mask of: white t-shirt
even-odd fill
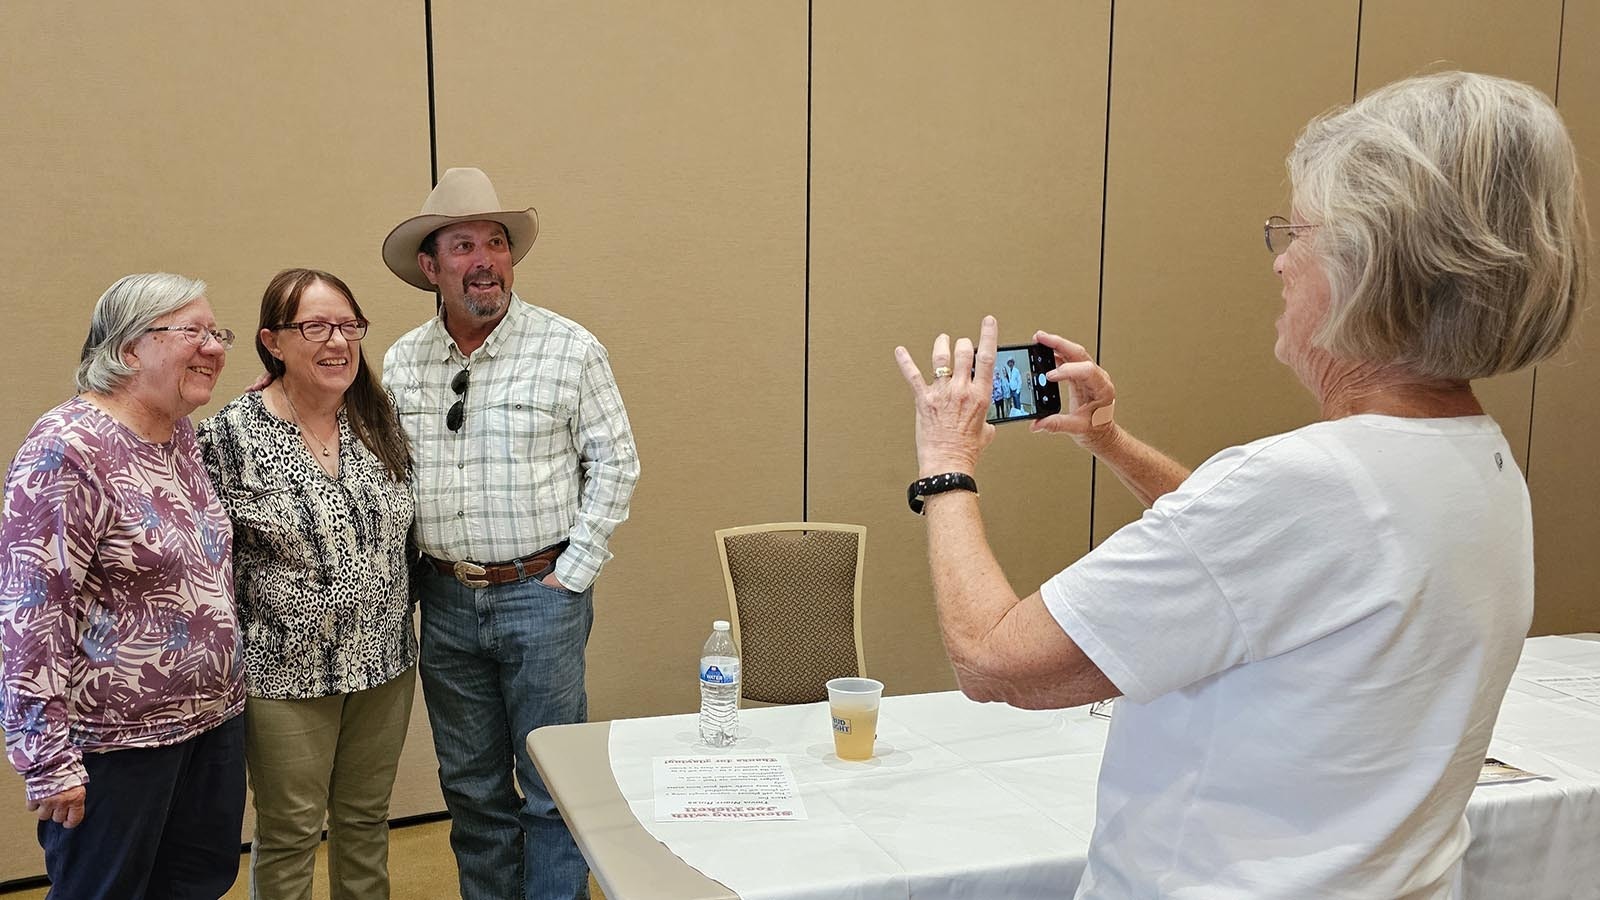
[[[1314,425],[1220,452],[1140,518],[1042,587],[1043,599],[1061,626],[1126,696],[1117,701],[1098,786],[1097,821],[1078,898],[1447,898],[1470,837],[1464,814],[1531,617],[1534,586],[1529,499],[1523,478],[1497,425],[1487,417],[1423,420],[1364,415]]]

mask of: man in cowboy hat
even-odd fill
[[[630,425],[603,346],[579,324],[523,301],[512,290],[514,266],[526,255],[539,230],[535,209],[506,210],[483,171],[456,167],[446,171],[417,214],[398,225],[383,243],[383,260],[402,281],[438,295],[437,315],[399,339],[385,355],[384,376],[414,453],[415,540],[423,558],[413,572],[413,587],[422,609],[421,671],[464,900],[585,897],[587,867],[526,751],[524,738],[536,727],[585,721],[584,653],[593,618],[591,586],[609,554],[609,536],[626,517],[639,466]]]

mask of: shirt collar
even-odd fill
[[[480,350],[491,358],[496,357],[499,350],[517,329],[522,318],[529,314],[531,307],[512,292],[505,315],[490,333]],[[429,340],[433,342],[435,359],[445,362],[452,362],[464,358],[445,326],[442,304],[429,324]]]

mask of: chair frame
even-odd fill
[[[866,549],[866,525],[817,522],[782,522],[742,526],[716,530],[715,538],[730,609],[732,632],[736,643],[742,646],[738,605],[727,554],[726,538],[751,533],[782,532],[807,532],[820,531],[854,533],[857,537],[857,551],[853,595],[853,626],[858,677],[866,677],[861,611],[862,605],[862,588]]]

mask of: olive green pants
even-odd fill
[[[388,809],[401,751],[407,733],[416,680],[414,667],[388,682],[365,691],[304,700],[246,699],[246,756],[257,821],[251,861],[251,897],[255,900],[311,900],[315,853],[327,821],[330,898],[334,900],[383,900],[388,897]]]

